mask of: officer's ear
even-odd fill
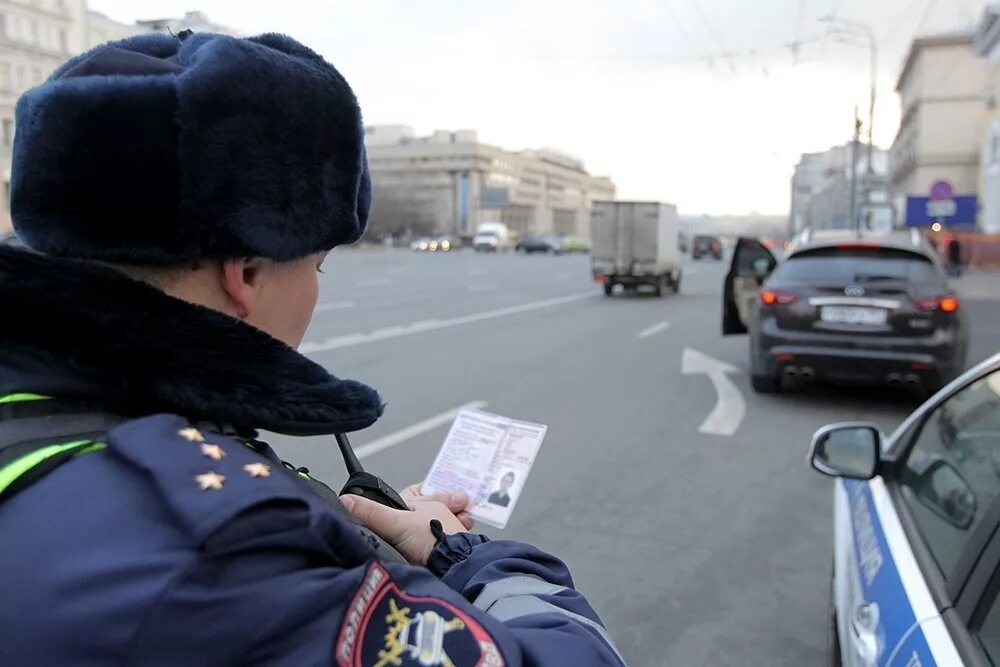
[[[241,258],[222,261],[222,286],[237,317],[244,319],[249,317],[254,308],[261,281],[262,268],[264,260],[253,258]]]

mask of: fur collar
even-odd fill
[[[377,392],[361,383],[339,379],[288,346],[249,325],[212,310],[176,299],[105,267],[0,246],[0,389],[41,392],[42,386],[70,388],[69,392],[129,414],[172,412],[194,420],[202,419],[231,424],[239,429],[261,429],[302,435],[354,431],[375,423],[384,408]]]

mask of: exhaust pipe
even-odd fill
[[[803,367],[800,371],[800,375],[803,380],[812,381],[815,377],[815,372],[813,368],[809,367]]]
[[[783,373],[786,377],[790,378],[794,378],[799,376],[799,369],[793,366],[788,366],[783,369]]]
[[[918,375],[914,374],[909,374],[905,376],[903,381],[908,388],[921,388],[923,383],[921,379]]]
[[[899,387],[903,385],[903,379],[901,375],[897,373],[892,373],[887,376],[886,380],[887,384],[891,387]]]

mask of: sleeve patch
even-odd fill
[[[334,648],[334,657],[338,667],[454,667],[458,665],[474,665],[478,667],[504,667],[505,663],[494,640],[475,619],[452,604],[437,598],[412,596],[401,591],[384,568],[373,562],[349,606]]]

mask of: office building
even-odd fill
[[[409,126],[366,127],[366,143],[375,193],[372,217],[372,236],[408,236],[416,234],[447,233],[470,236],[481,222],[504,222],[518,234],[557,234],[589,236],[589,203],[599,199],[613,199],[616,188],[609,178],[590,175],[579,159],[548,149],[512,151],[481,142],[474,130],[438,131],[429,136],[417,137]]]

